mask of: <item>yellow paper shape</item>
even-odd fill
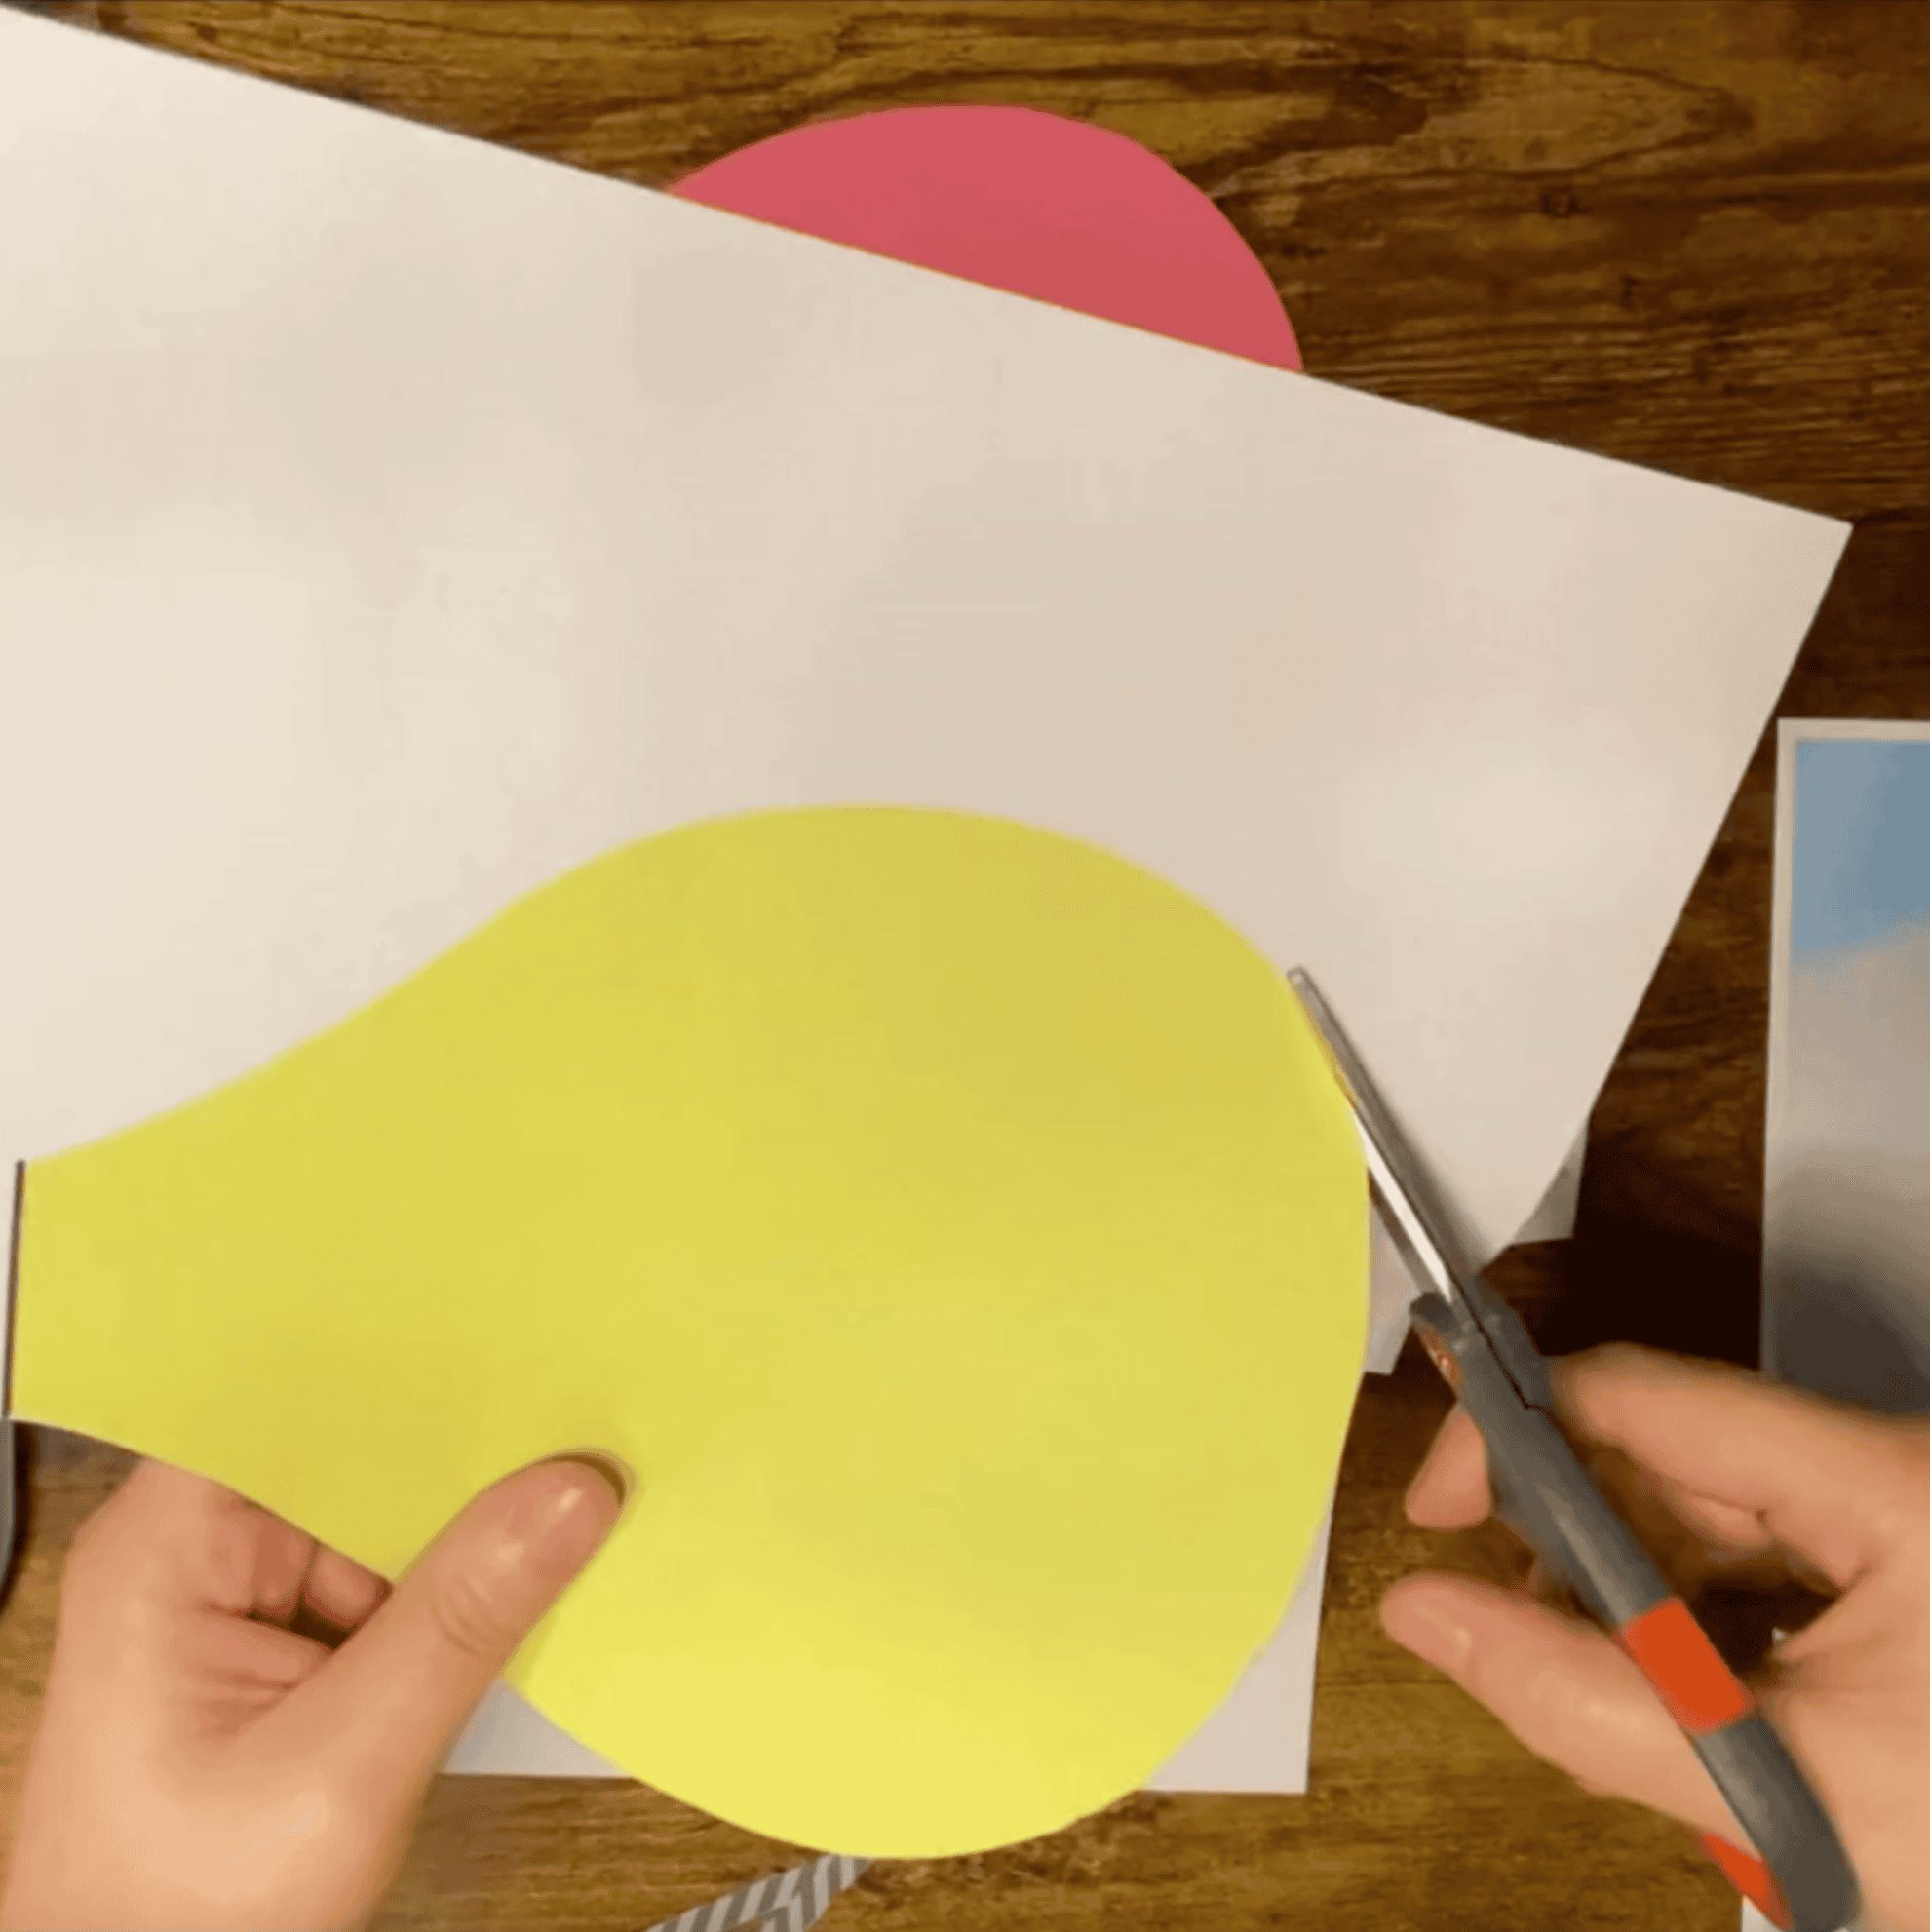
[[[564,1447],[606,1446],[640,1472],[633,1513],[516,1660],[511,1681],[560,1726],[648,1784],[771,1837],[872,1857],[958,1854],[1048,1833],[1138,1787],[1210,1714],[1273,1630],[1296,1585],[1330,1491],[1363,1360],[1367,1191],[1356,1131],[1300,1007],[1269,961],[1200,904],[1120,859],[1057,835],[976,816],[863,808],[762,814],[699,825],[616,851],[541,888],[349,1021],[192,1103],[27,1170],[18,1313],[15,1410],[211,1475],[389,1576],[400,1572],[478,1489]]]

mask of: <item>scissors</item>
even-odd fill
[[[1361,1131],[1372,1195],[1388,1232],[1423,1289],[1410,1311],[1413,1328],[1483,1435],[1497,1515],[1536,1553],[1550,1580],[1567,1585],[1637,1664],[1679,1726],[1767,1863],[1713,1835],[1697,1834],[1703,1848],[1737,1889],[1785,1932],[1840,1932],[1859,1912],[1859,1888],[1831,1819],[1745,1685],[1728,1670],[1701,1626],[1597,1488],[1556,1424],[1548,1369],[1519,1318],[1486,1282],[1458,1241],[1424,1167],[1404,1140],[1342,1030],[1304,970],[1287,975],[1324,1044]]]

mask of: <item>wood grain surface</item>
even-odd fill
[[[974,4],[575,4],[109,0],[43,8],[81,24],[638,182],[659,185],[746,143],[804,122],[905,103],[1014,102],[1091,120],[1141,140],[1214,197],[1277,281],[1312,371],[1405,401],[1856,521],[1847,558],[1784,697],[1783,715],[1930,716],[1930,3],[1911,0],[1316,0],[1295,4],[986,0]],[[974,1859],[874,1868],[829,1923],[914,1932],[1414,1928],[1711,1932],[1736,1924],[1734,1898],[1675,1825],[1582,1794],[1376,1629],[1374,1603],[1395,1577],[1429,1564],[1514,1578],[1525,1565],[1501,1531],[1440,1538],[1407,1526],[1399,1502],[1448,1399],[1411,1343],[1395,1376],[1367,1382],[1345,1452],[1325,1601],[1309,1797],[1294,1798],[1139,1796],[1056,1837]],[[1756,1358],[1773,763],[1765,735],[1596,1109],[1576,1240],[1509,1253],[1496,1276],[1553,1352],[1618,1336],[1744,1363]],[[639,1788],[545,1780],[443,1779],[379,1927],[637,1928],[774,1867],[789,1854]],[[0,1784],[11,1810],[48,1658],[61,1556],[77,1522],[125,1473],[117,1451],[38,1431],[20,1570],[0,1623]]]

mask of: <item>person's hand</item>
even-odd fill
[[[595,1553],[618,1518],[620,1474],[562,1458],[525,1469],[483,1491],[394,1587],[213,1483],[162,1464],[143,1463],[77,1534],[64,1573],[54,1660],[24,1787],[0,1920],[7,1932],[341,1932],[367,1918],[396,1874],[436,1769],[464,1722],[521,1642]]]
[[[1688,1567],[1705,1577],[1780,1568],[1834,1598],[1819,1617],[1779,1644],[1766,1668],[1744,1677],[1831,1814],[1863,1888],[1866,1920],[1901,1932],[1930,1932],[1930,1422],[1875,1415],[1729,1368],[1619,1345],[1551,1364],[1559,1412],[1581,1452],[1597,1445],[1596,1475],[1681,1589],[1684,1564],[1664,1558],[1656,1533],[1663,1513],[1692,1546]],[[1484,1703],[1522,1743],[1597,1796],[1633,1799],[1759,1855],[1634,1661],[1599,1627],[1528,1593],[1428,1572],[1392,1585],[1379,1607],[1385,1632]],[[1405,1501],[1409,1520],[1437,1530],[1474,1526],[1491,1511],[1484,1443],[1458,1406],[1448,1416]]]

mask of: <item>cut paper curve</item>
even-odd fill
[[[1004,105],[960,104],[891,109],[794,128],[731,153],[684,177],[669,190],[679,198],[1293,371],[1303,367],[1293,332],[1268,273],[1212,199],[1160,157],[1123,135],[1039,110]]]
[[[389,1576],[400,1572],[478,1489],[534,1457],[591,1443],[628,1457],[642,1483],[634,1509],[508,1674],[551,1719],[640,1780],[765,1835],[859,1856],[948,1856],[1046,1834],[1138,1787],[1209,1714],[1276,1626],[1332,1492],[1365,1335],[1366,1183],[1353,1124],[1299,1006],[1267,959],[1197,901],[1098,848],[988,817],[860,808],[757,814],[702,824],[617,850],[530,895],[347,1022],[182,1108],[27,1168],[17,1313],[16,1411],[211,1475]]]

